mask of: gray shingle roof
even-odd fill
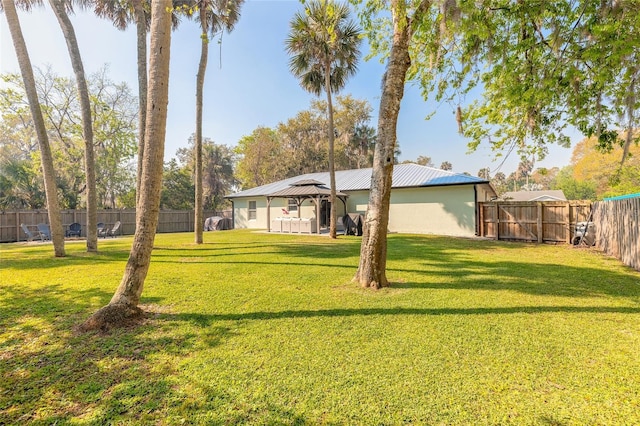
[[[566,198],[562,190],[540,190],[538,191],[528,191],[506,192],[502,195],[501,199],[508,201],[565,201]]]
[[[480,178],[419,165],[412,163],[394,165],[392,188],[402,188],[473,184],[481,184],[489,182]],[[302,180],[315,180],[321,182],[329,182],[329,172],[320,172],[301,175],[275,182],[236,193],[228,195],[227,198],[265,196],[287,188],[293,184]],[[340,171],[336,171],[336,187],[338,191],[344,192],[370,189],[372,168]]]

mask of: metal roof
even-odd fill
[[[480,178],[411,163],[394,165],[392,181],[392,188],[399,188],[422,187],[452,185],[477,184],[489,183]],[[288,188],[292,185],[302,180],[315,180],[321,182],[326,182],[330,181],[328,171],[319,173],[311,173],[297,176],[228,195],[227,198],[266,196]],[[336,190],[343,192],[365,190],[370,190],[372,168],[336,171]]]

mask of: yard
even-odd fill
[[[205,233],[205,245],[193,245],[193,234],[158,234],[143,295],[144,308],[152,313],[144,325],[103,335],[74,333],[74,327],[110,300],[124,269],[132,237],[100,240],[100,255],[86,254],[82,242],[67,243],[68,257],[55,260],[49,243],[0,244],[0,424],[366,424],[640,424],[640,274],[593,250],[563,246],[523,244],[411,235],[390,235],[388,276],[394,287],[376,292],[360,290],[351,280],[358,262],[360,238],[344,236],[336,240],[314,236],[270,235],[241,230]]]

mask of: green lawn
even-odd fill
[[[567,246],[534,245],[425,236],[389,235],[388,276],[394,287],[376,292],[362,290],[350,281],[358,264],[359,237],[328,238],[226,231],[205,233],[205,245],[194,246],[192,234],[158,234],[142,303],[153,315],[139,328],[117,330],[107,335],[74,333],[73,328],[110,300],[123,272],[132,237],[100,241],[100,255],[85,254],[83,243],[68,243],[66,259],[54,259],[50,244],[0,244],[0,424],[298,424],[355,425],[442,424],[640,424],[640,274],[595,251]]]

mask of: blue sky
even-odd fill
[[[221,144],[235,145],[240,138],[251,133],[258,126],[274,127],[308,107],[313,96],[302,89],[288,69],[288,58],[284,46],[291,16],[302,7],[298,1],[276,1],[248,0],[242,8],[242,17],[231,34],[224,34],[221,47],[215,40],[210,44],[209,60],[204,90],[203,135]],[[504,159],[495,157],[487,145],[481,146],[474,154],[467,154],[467,141],[458,134],[452,106],[423,101],[418,88],[408,84],[401,107],[398,129],[398,138],[402,154],[400,160],[412,160],[421,155],[430,156],[437,167],[444,161],[452,162],[455,172],[468,172],[475,175],[480,168],[488,167],[494,172]],[[184,20],[172,37],[169,110],[165,159],[173,157],[176,149],[185,146],[195,127],[195,80],[200,52],[199,32],[195,23]],[[93,73],[108,63],[110,77],[114,82],[126,81],[137,94],[135,30],[119,31],[107,21],[101,20],[86,12],[78,12],[71,17],[78,38],[86,72]],[[38,68],[50,65],[59,75],[73,76],[66,46],[58,24],[48,6],[28,13],[20,12],[21,23],[33,65]],[[351,78],[341,93],[368,100],[373,108],[372,125],[376,128],[380,89],[380,81],[385,67],[376,59],[360,62],[358,74]],[[0,16],[0,73],[19,71],[5,17]],[[572,149],[552,146],[546,159],[536,163],[537,168],[568,165]],[[501,170],[507,174],[514,170],[519,160],[515,156],[506,160]],[[425,117],[435,110],[436,114],[426,122]],[[364,39],[363,50],[368,48]]]

